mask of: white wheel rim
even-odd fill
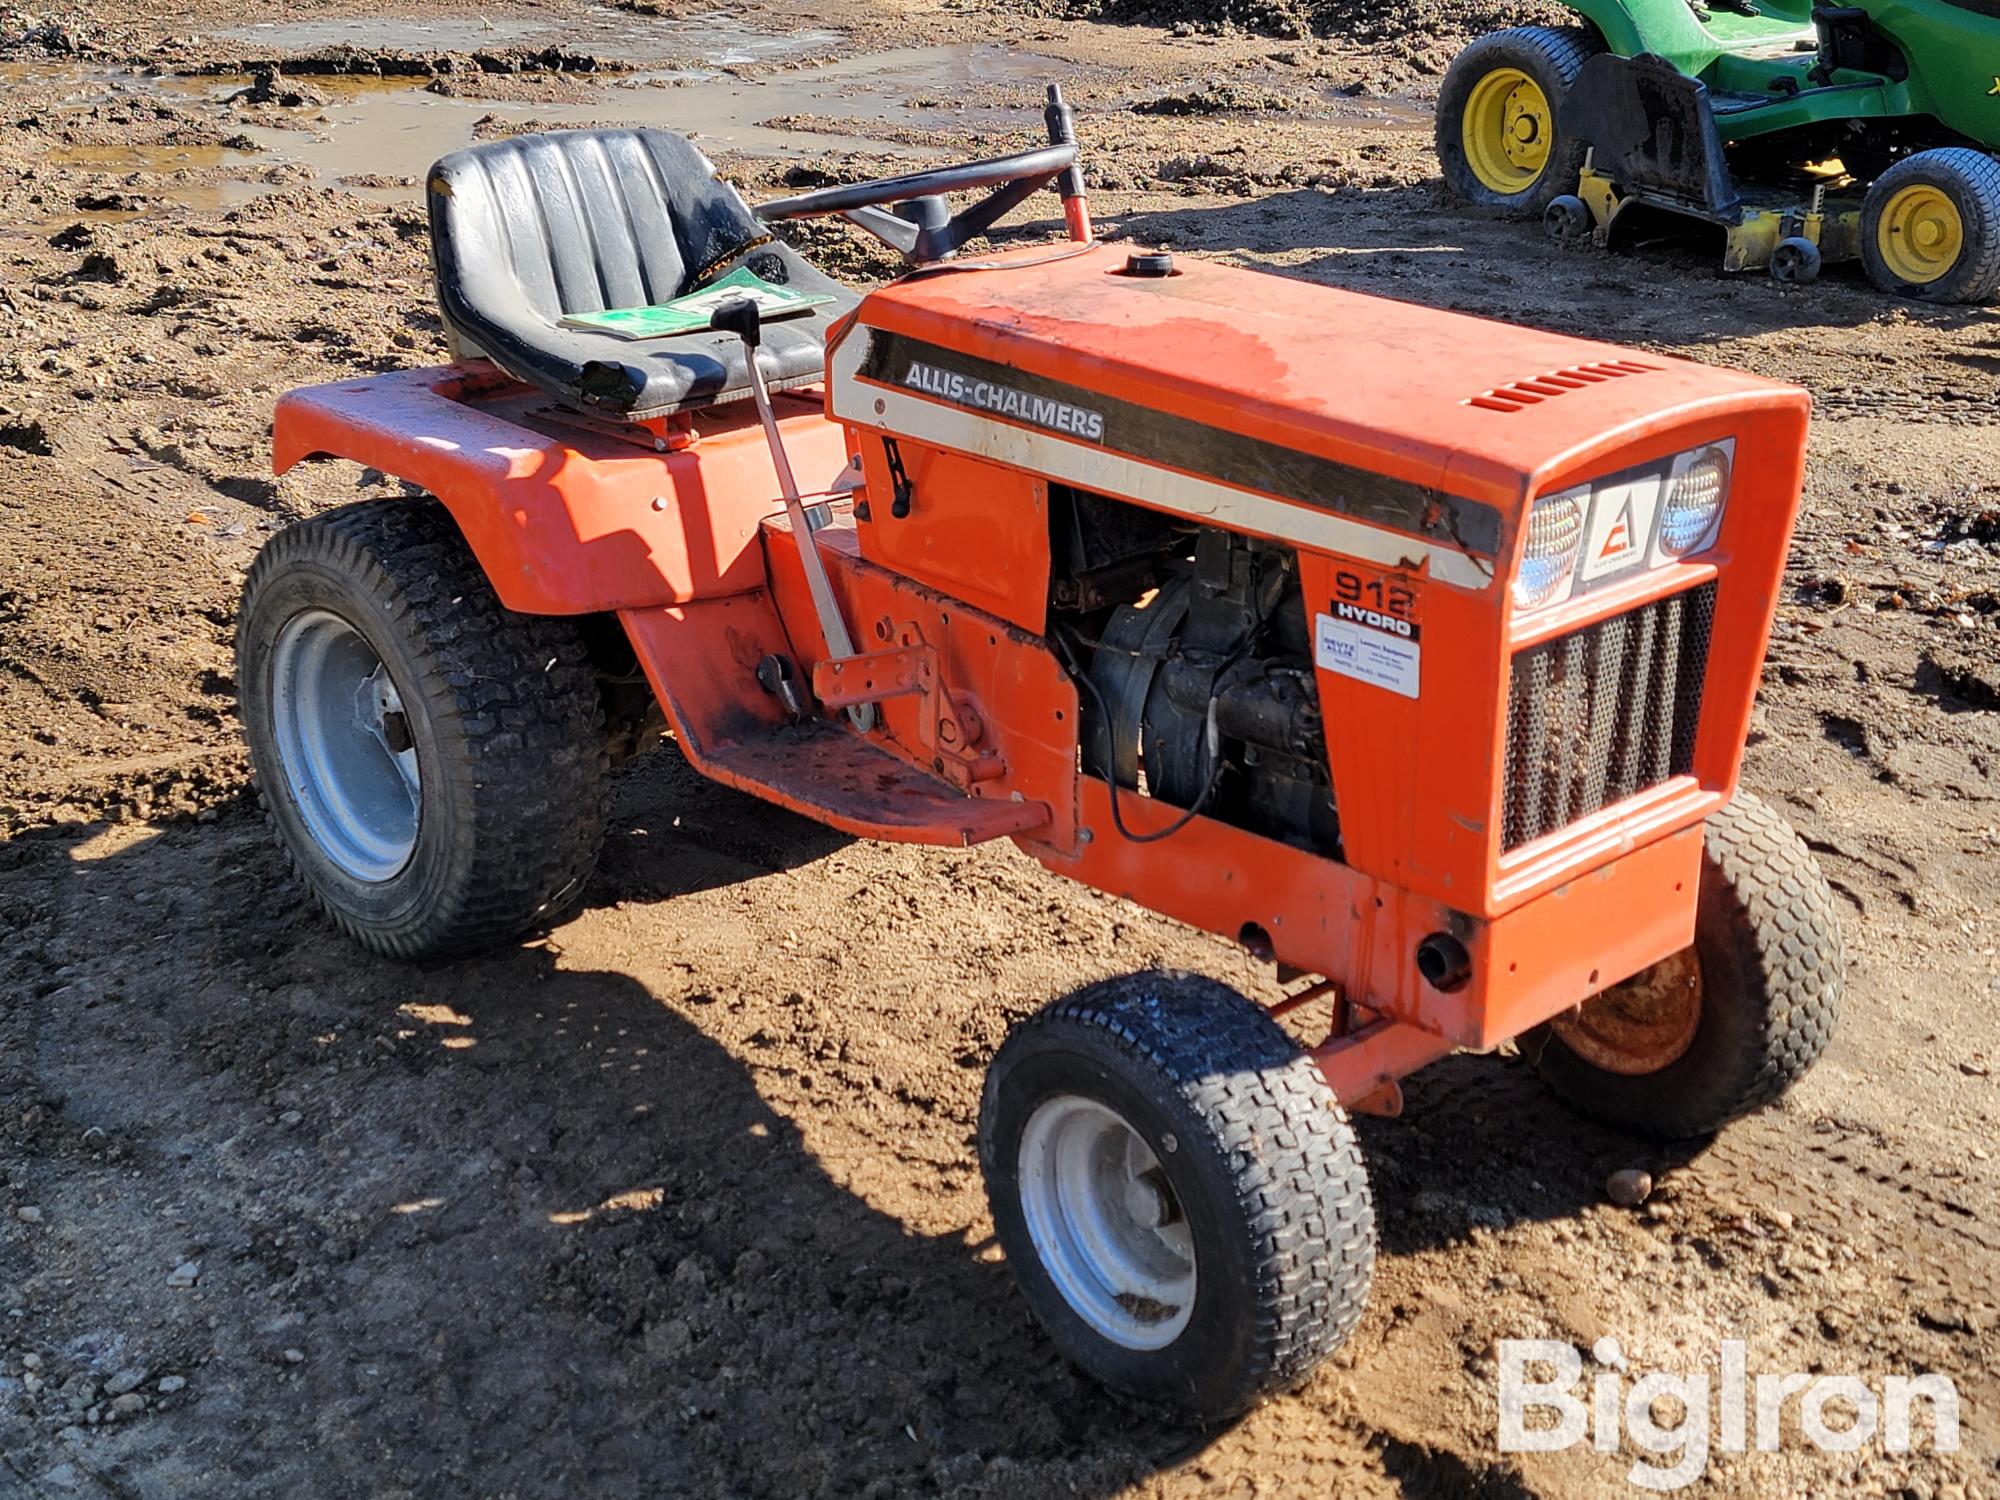
[[[417,755],[397,689],[377,653],[349,623],[326,610],[308,610],[288,620],[273,650],[271,692],[273,736],[293,803],[319,851],[352,879],[371,884],[390,880],[407,865],[414,851],[421,818],[421,779]]]
[[[1062,1095],[1045,1101],[1031,1115],[1022,1134],[1018,1174],[1020,1197],[1026,1223],[1041,1265],[1071,1309],[1097,1334],[1128,1350],[1153,1351],[1170,1345],[1188,1325],[1196,1298],[1196,1260],[1192,1234],[1158,1157],[1140,1134],[1117,1112],[1082,1096]]]

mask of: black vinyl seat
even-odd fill
[[[858,300],[770,234],[694,145],[670,132],[646,129],[600,129],[526,135],[468,148],[440,159],[428,178],[428,202],[439,310],[458,355],[480,354],[563,403],[640,421],[749,396],[744,346],[732,335],[705,333],[640,341],[562,324],[565,315],[663,303],[745,265],[765,280],[836,298],[808,316],[772,324],[765,331],[759,363],[772,390],[817,383],[823,376],[825,328]]]

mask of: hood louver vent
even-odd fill
[[[1606,381],[1658,371],[1660,367],[1634,361],[1620,360],[1571,367],[1492,389],[1468,399],[1464,404],[1481,409],[1510,413],[1521,411],[1547,400]]]

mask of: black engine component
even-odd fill
[[[1123,787],[1316,852],[1339,856],[1339,836],[1296,558],[1291,549],[1221,531],[1202,529],[1194,538],[1191,557],[1151,557],[1149,566],[1162,579],[1153,591],[1111,610],[1097,640],[1082,639],[1091,689],[1084,694],[1085,767]]]
[[[1188,522],[1094,493],[1058,484],[1049,487],[1052,546],[1052,607],[1059,612],[1088,614],[1137,597],[1157,582],[1162,557],[1187,548],[1194,529]]]

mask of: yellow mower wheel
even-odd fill
[[[1470,44],[1454,62],[1441,89],[1437,108],[1436,147],[1446,185],[1464,201],[1514,216],[1538,218],[1556,197],[1576,191],[1585,152],[1583,143],[1568,139],[1558,127],[1558,108],[1586,61],[1604,47],[1592,29],[1525,27],[1491,34]]]
[[[1534,186],[1548,166],[1554,130],[1554,112],[1543,89],[1519,69],[1499,68],[1480,79],[1473,89],[1462,120],[1462,138],[1469,167],[1482,184],[1497,194],[1514,195]]]
[[[1939,189],[1921,183],[1896,192],[1884,206],[1877,228],[1877,246],[1886,266],[1898,279],[1914,285],[1930,285],[1947,275],[1963,254],[1966,236],[1963,217],[1950,197]]]
[[[1863,208],[1862,254],[1871,279],[1885,292],[1936,303],[1982,303],[2000,293],[2000,160],[1971,148],[1942,148],[1917,153],[1892,166],[1872,185]]]

